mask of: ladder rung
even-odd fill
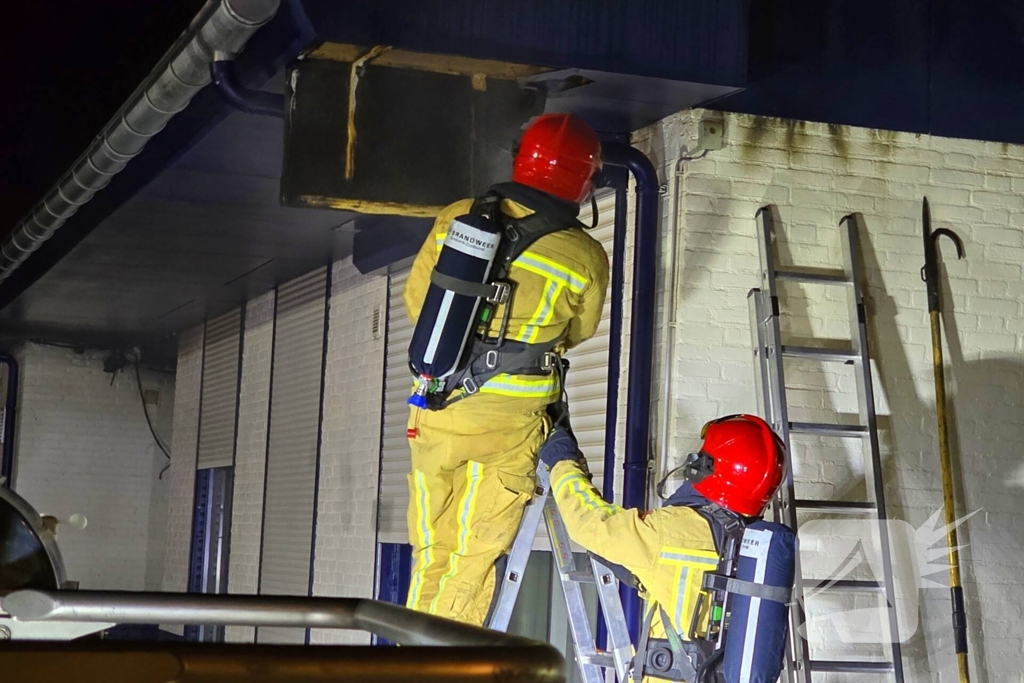
[[[799,509],[813,510],[822,512],[846,514],[860,514],[873,512],[877,509],[874,503],[870,502],[852,501],[834,501],[803,499],[795,499],[794,506]]]
[[[605,653],[600,653],[596,654],[583,656],[581,661],[585,664],[594,665],[605,668],[614,668],[615,664],[613,656]]]
[[[820,588],[821,592],[832,591],[859,592],[879,592],[883,590],[882,585],[876,581],[858,580],[839,580],[832,582],[826,579],[822,580],[812,579],[806,579],[802,582],[805,588]]]
[[[832,271],[810,272],[793,269],[776,269],[775,273],[777,280],[784,280],[808,283],[831,284],[844,284],[848,285],[853,283],[843,271]]]
[[[789,346],[782,346],[782,355],[786,357],[838,362],[848,362],[856,360],[859,356],[851,350],[819,348],[815,347]]]
[[[849,425],[822,423],[806,423],[790,422],[789,429],[791,433],[847,437],[860,437],[867,433],[867,428],[861,425]]]
[[[580,570],[568,572],[565,575],[566,580],[578,583],[588,583],[592,584],[596,582],[593,575],[591,572]]]
[[[811,671],[822,672],[847,673],[889,673],[894,671],[893,662],[863,661],[820,660],[810,660]]]

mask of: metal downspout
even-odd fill
[[[128,162],[142,151],[149,140],[163,129],[167,122],[188,105],[194,95],[211,81],[210,66],[216,52],[239,53],[257,30],[271,20],[279,8],[280,0],[210,0],[180,37],[87,150],[29,214],[25,216],[0,246],[0,283],[4,280],[75,213],[124,169]]]
[[[658,207],[659,185],[655,168],[645,154],[627,144],[610,143],[603,146],[602,159],[609,165],[626,167],[636,180],[636,203],[632,300],[630,330],[623,493],[623,507],[638,508],[647,506],[647,482],[650,459],[651,401],[654,347],[658,225]],[[623,607],[633,642],[637,643],[641,620],[641,604],[636,591],[623,587]]]
[[[609,339],[608,375],[606,407],[606,436],[604,450],[604,471],[602,494],[606,501],[615,501],[615,471],[619,392],[620,385],[623,295],[625,263],[624,258],[628,213],[628,175],[623,171],[621,181],[610,183],[615,189],[615,203],[613,249],[611,280],[611,301]],[[605,649],[607,641],[607,629],[599,607],[599,617],[597,621],[596,642],[598,649]]]
[[[2,438],[2,457],[0,457],[0,478],[3,482],[3,486],[13,490],[13,462],[19,371],[17,360],[13,355],[5,352],[0,352],[0,363],[7,365],[8,371]]]
[[[610,281],[611,290],[608,369],[608,387],[606,403],[606,429],[610,438],[606,438],[604,449],[604,462],[603,497],[609,501],[614,501],[615,495],[616,426],[618,422],[618,405],[621,369],[622,326],[626,236],[628,229],[628,176],[622,183],[615,186],[615,206],[612,269]]]
[[[242,112],[257,115],[280,118],[285,115],[285,95],[252,89],[243,85],[238,78],[233,54],[218,52],[210,65],[211,78],[225,101],[234,108]]]

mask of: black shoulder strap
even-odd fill
[[[471,208],[472,213],[486,216],[499,225],[503,232],[503,239],[500,241],[491,274],[491,280],[501,280],[506,278],[513,262],[536,241],[549,234],[574,227],[583,226],[574,218],[556,215],[554,208],[545,205],[543,201],[538,203],[533,191],[513,183],[502,183],[494,186],[486,193],[475,200]],[[520,219],[511,218],[500,211],[500,204],[505,198],[521,204],[535,212]]]
[[[731,547],[738,552],[746,524],[742,517],[716,504],[711,504],[693,508],[709,522],[716,549],[723,563],[731,559],[724,556]],[[735,543],[728,543],[731,538]]]

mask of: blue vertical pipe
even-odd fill
[[[616,457],[616,427],[618,420],[618,405],[621,356],[624,273],[624,258],[628,211],[627,200],[628,178],[624,177],[620,182],[614,182],[615,194],[614,232],[611,280],[611,300],[608,367],[608,384],[606,408],[606,436],[604,448],[604,460],[603,497],[609,501],[614,501],[614,473]],[[597,648],[605,649],[607,641],[607,628],[599,609],[596,633]]]
[[[13,490],[13,461],[19,372],[18,363],[14,356],[5,352],[0,352],[0,363],[7,365],[8,369],[3,431],[2,458],[0,458],[0,476],[3,480],[3,486]]]
[[[608,367],[608,388],[606,406],[606,428],[608,432],[604,447],[604,464],[603,497],[609,501],[614,501],[614,472],[616,456],[616,427],[618,419],[618,408],[621,355],[625,241],[628,228],[627,184],[624,182],[616,187],[612,267],[611,278],[611,300]]]
[[[636,202],[632,301],[629,354],[623,494],[623,506],[627,508],[645,507],[647,503],[647,477],[650,454],[650,413],[654,350],[659,184],[656,171],[650,160],[640,151],[624,143],[606,143],[602,149],[602,158],[605,164],[627,168],[636,181]],[[633,643],[637,644],[641,621],[641,602],[635,590],[623,588],[623,608]]]

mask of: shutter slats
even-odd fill
[[[260,593],[268,595],[308,595],[312,545],[317,452],[327,291],[328,269],[322,268],[279,287],[275,332],[267,463],[266,498],[261,573]],[[304,631],[300,629],[259,628],[258,642],[281,643],[300,643],[304,641]]]
[[[378,527],[386,542],[406,542],[407,475],[411,467],[406,431],[409,412],[406,402],[412,390],[413,382],[407,363],[407,350],[414,329],[406,317],[401,295],[408,273],[408,269],[391,274],[391,292],[388,318],[386,380],[385,384],[380,497]],[[594,337],[566,354],[570,364],[567,386],[574,431],[587,458],[597,486],[601,487],[604,451],[610,316],[610,288],[601,323]],[[599,200],[599,225],[588,233],[602,243],[611,259],[614,234],[614,212],[615,200],[613,194]],[[580,220],[589,226],[590,214],[589,208],[581,213]]]
[[[239,355],[241,328],[241,308],[207,322],[204,338],[204,351],[197,469],[231,466],[234,462],[235,440],[235,423],[237,414]]]
[[[378,514],[378,524],[382,533],[395,535],[391,540],[404,541],[406,525],[406,506],[408,498],[406,476],[411,468],[411,459],[406,432],[409,410],[406,402],[411,393],[413,381],[408,368],[408,345],[412,338],[413,328],[406,315],[402,295],[408,275],[408,269],[391,275],[390,280],[387,338],[387,354],[382,449],[381,490]]]
[[[604,470],[604,453],[606,429],[606,401],[608,381],[609,339],[611,297],[610,283],[602,313],[602,320],[594,336],[565,354],[570,364],[566,385],[573,430],[582,450],[585,454],[597,488],[601,490]],[[602,244],[611,261],[613,257],[615,198],[613,193],[598,200],[599,222],[595,229],[587,232]],[[584,224],[590,225],[591,213],[587,204],[586,210],[581,212],[580,219]]]

